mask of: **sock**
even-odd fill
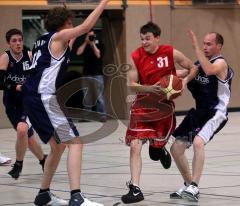
[[[46,189],[41,189],[39,190],[39,194],[42,193],[50,191],[50,189],[48,188]]]
[[[47,155],[44,155],[43,159],[41,160],[39,160],[39,164],[43,165],[44,164],[47,157]]]
[[[196,182],[191,182],[191,185],[198,187],[198,184],[194,183]]]
[[[16,160],[16,162],[14,162],[21,166],[23,165],[23,160],[21,161]]]
[[[80,193],[82,191],[80,189],[76,189],[71,191],[71,196],[77,193]]]

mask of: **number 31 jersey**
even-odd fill
[[[173,52],[173,47],[168,45],[160,45],[157,51],[153,54],[151,54],[145,51],[143,47],[141,47],[135,50],[132,54],[132,58],[137,69],[139,74],[140,83],[143,85],[152,85],[159,81],[163,76],[172,74],[176,75],[176,70],[174,65]]]

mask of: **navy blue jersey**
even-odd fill
[[[55,58],[51,53],[49,49],[52,38],[55,33],[48,33],[41,36],[34,44],[33,51],[33,58],[31,68],[31,74],[29,78],[24,85],[24,90],[27,92],[43,94],[55,94],[56,90],[61,84],[66,74],[67,67],[69,62],[70,51],[69,48],[65,50],[60,58]]]
[[[8,56],[9,60],[8,66],[6,72],[5,80],[6,84],[12,84],[12,85],[16,84],[21,85],[25,82],[29,75],[30,68],[31,62],[27,51],[23,49],[22,58],[19,60],[15,59],[14,55],[12,54],[11,50],[8,50],[4,52],[6,52]],[[15,105],[20,106],[22,103],[22,93],[17,91],[9,90],[4,90],[3,97],[3,101],[4,105],[10,107]]]
[[[219,79],[216,75],[206,75],[201,66],[199,62],[200,61],[195,62],[195,63],[198,67],[199,72],[197,76],[193,80],[189,82],[187,86],[196,102],[196,107],[197,109],[208,110],[216,109],[221,111],[226,114],[227,112],[227,105],[228,105],[231,93],[231,82],[233,75],[233,71],[228,65],[228,71],[227,78],[223,81]],[[213,63],[218,59],[225,59],[221,56],[218,56],[211,59],[210,62]]]

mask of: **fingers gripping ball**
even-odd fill
[[[167,100],[172,100],[176,98],[181,95],[181,94],[183,87],[182,80],[176,76],[171,74],[172,75],[166,75],[161,78],[159,82],[161,87],[163,91],[166,95]]]

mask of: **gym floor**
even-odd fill
[[[170,205],[183,206],[201,205],[202,206],[235,206],[239,205],[240,199],[240,143],[239,139],[240,129],[240,113],[236,112],[229,114],[229,121],[220,133],[215,136],[213,140],[206,147],[206,158],[204,170],[200,185],[200,199],[198,203],[194,203],[182,200],[173,200],[169,199],[169,194],[182,186],[183,182],[174,162],[172,162],[171,168],[167,170],[163,169],[160,163],[151,161],[148,156],[148,145],[144,146],[142,151],[143,165],[141,180],[141,187],[146,199],[140,203],[132,205],[145,206],[166,206]],[[123,205],[120,201],[120,197],[128,191],[125,183],[130,179],[129,168],[129,148],[123,144],[126,127],[122,122],[118,122],[119,124],[116,130],[104,138],[95,142],[86,145],[84,150],[82,176],[82,190],[87,198],[94,201],[102,203],[106,206]],[[0,166],[0,206],[28,206],[33,205],[33,201],[40,185],[42,174],[41,168],[34,156],[28,151],[25,158],[22,174],[18,180],[13,179],[6,174],[11,168],[11,166]],[[62,198],[69,199],[69,190],[66,166],[66,159],[67,151],[65,151],[53,181],[51,189],[53,193]],[[13,129],[0,129],[0,135],[1,139],[0,152],[12,158],[12,164],[15,160],[15,144],[16,134]],[[103,123],[93,122],[83,122],[76,124],[79,130],[82,135],[89,134],[100,129]],[[187,151],[187,155],[190,161],[192,157],[192,147]],[[49,149],[49,145],[44,145],[43,148],[46,154]],[[180,116],[177,119],[179,123],[183,117]],[[116,124],[109,120],[108,125]],[[169,149],[171,142],[167,146]]]

